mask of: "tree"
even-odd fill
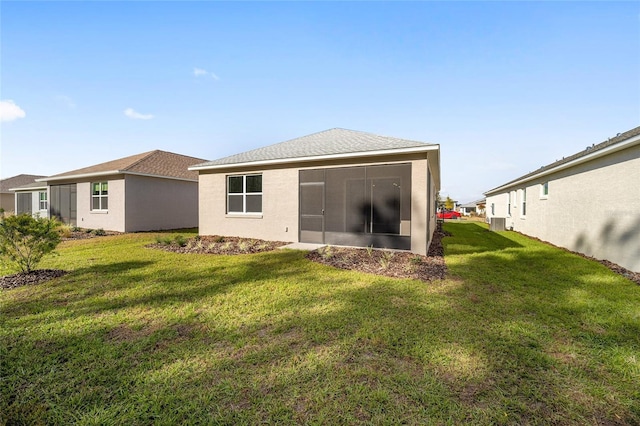
[[[0,213],[0,257],[15,265],[23,272],[31,272],[44,256],[50,253],[57,247],[61,238],[58,230],[61,224],[57,219],[34,217],[29,214],[23,214],[6,217]]]
[[[445,201],[445,208],[448,210],[452,210],[454,206],[454,202],[448,195]]]

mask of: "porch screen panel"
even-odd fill
[[[50,200],[49,204],[50,214],[51,217],[56,217],[64,223],[75,226],[77,223],[77,191],[76,184],[68,184],[66,185],[55,185],[50,187]]]
[[[365,184],[365,167],[352,167],[346,168],[326,169],[326,192],[325,225],[326,232],[355,233],[361,233],[366,232],[367,219],[369,214],[369,204],[366,197]]]
[[[376,234],[410,235],[411,207],[411,166],[407,164],[372,166],[367,168],[367,187],[371,204],[371,220],[369,232]]]
[[[324,195],[325,191],[324,174],[324,170],[301,170],[299,173],[299,202],[300,230],[299,241],[309,243],[324,243],[324,212],[325,208]]]
[[[25,213],[32,214],[32,193],[16,193],[17,209],[16,214],[20,214]]]

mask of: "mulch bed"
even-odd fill
[[[111,231],[98,230],[86,229],[77,229],[65,235],[61,239],[62,241],[79,240],[94,238],[104,236],[121,235],[121,232]]]
[[[313,261],[342,269],[352,270],[399,278],[410,278],[428,281],[444,278],[446,273],[441,238],[447,235],[443,232],[435,232],[427,257],[404,251],[372,250],[329,246],[309,253],[306,257]],[[274,250],[289,243],[278,241],[269,241],[236,237],[204,236],[187,239],[183,239],[179,236],[173,237],[159,237],[167,240],[146,245],[147,247],[177,253],[189,253],[227,255],[250,254]]]
[[[397,251],[374,249],[344,248],[328,246],[322,249],[313,251],[308,254],[307,258],[316,262],[342,269],[352,270],[397,278],[408,278],[426,281],[431,281],[444,279],[447,271],[443,255],[441,239],[449,234],[443,232],[435,232],[427,256],[423,256],[404,251]]]
[[[165,237],[167,240],[150,244],[145,247],[178,253],[209,254],[226,255],[251,254],[265,252],[274,250],[289,243],[278,241],[268,241],[257,239],[241,238],[237,237],[207,236],[199,236],[194,238],[186,239],[181,241],[180,236],[174,237]]]
[[[51,269],[43,269],[41,270],[36,270],[29,272],[21,272],[16,274],[0,277],[0,289],[10,289],[30,285],[38,284],[51,279],[60,277],[68,273],[68,271]]]

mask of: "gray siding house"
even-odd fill
[[[522,233],[589,256],[610,261],[635,272],[640,272],[640,126],[599,144],[595,144],[576,154],[553,163],[486,192],[486,209],[488,222],[493,217],[505,218],[507,227]]]
[[[163,151],[155,150],[43,178],[38,180],[46,185],[49,203],[48,210],[50,217],[56,216],[65,223],[84,228],[129,232],[196,227],[198,222],[198,177],[196,172],[189,171],[188,167],[206,160]],[[28,192],[30,188],[20,188],[21,191]]]
[[[440,183],[439,145],[408,140],[343,129],[332,129],[197,165],[189,169],[199,173],[199,229],[201,235],[221,235],[284,241],[402,249],[426,255],[435,227],[435,202]]]

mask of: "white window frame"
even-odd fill
[[[39,210],[42,211],[48,210],[48,195],[47,191],[39,191],[38,196],[38,202]]]
[[[91,206],[91,211],[97,211],[104,212],[108,211],[108,185],[108,181],[101,181],[97,182],[90,182]],[[100,189],[98,190],[99,194],[94,195],[94,185],[98,184]],[[94,208],[94,200],[98,198],[98,204],[99,204],[98,208]],[[107,188],[103,193],[103,185],[106,184]],[[103,204],[107,204],[107,208],[103,208]],[[106,203],[102,202],[106,199]]]
[[[251,173],[249,174],[244,174],[240,175],[236,174],[226,176],[226,214],[229,215],[261,216],[263,209],[263,194],[262,189],[263,181],[261,173]],[[260,196],[260,212],[247,212],[247,196],[257,196]],[[260,176],[261,180],[260,182],[261,190],[260,192],[248,192],[247,187],[247,177]],[[229,182],[231,178],[237,178],[242,177],[242,192],[238,193],[239,192],[231,193],[229,191]],[[230,196],[242,196],[242,211],[230,211]]]
[[[548,199],[549,189],[548,184],[549,186],[549,182],[547,181],[545,182],[543,182],[540,186],[540,199]]]
[[[525,219],[526,215],[526,188],[524,188],[519,191],[521,192],[520,199],[520,217]]]

